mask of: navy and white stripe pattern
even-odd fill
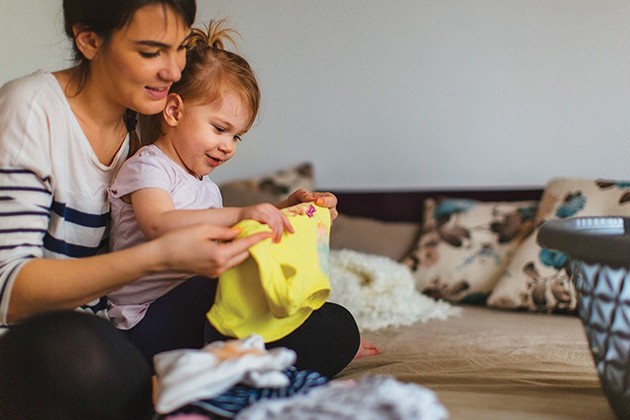
[[[0,168],[0,252],[20,247],[34,248],[35,254],[41,243],[41,238],[45,235],[48,224],[49,210],[52,194],[50,183],[50,178],[42,179],[32,171],[19,168]]]
[[[51,220],[58,219],[60,224],[69,223],[89,229],[94,229],[103,233],[107,226],[109,219],[109,212],[102,214],[92,214],[70,207],[66,203],[61,203],[54,201],[51,207]],[[44,238],[44,247],[48,252],[62,255],[66,257],[77,258],[91,256],[95,255],[106,248],[107,244],[107,238],[102,238],[97,245],[93,242],[86,244],[71,243],[60,237],[55,236],[54,233],[48,232]]]
[[[49,221],[49,209],[52,196],[52,191],[50,187],[50,178],[43,179],[32,171],[20,168],[0,167],[0,302],[7,301],[12,281],[23,264],[30,259],[43,256],[42,241],[47,232]]]
[[[111,165],[103,165],[98,159],[72,111],[60,86],[52,74],[40,71],[7,83],[0,88],[0,329],[6,325],[6,318],[12,286],[21,267],[32,258],[46,258],[63,259],[93,256],[106,250],[109,218],[109,204],[107,198],[107,189],[126,155],[126,146],[121,149]],[[104,299],[98,299],[82,308],[91,312],[105,313]],[[90,281],[90,274],[86,272],[85,280]]]
[[[80,210],[80,202],[74,206],[56,201],[50,183],[50,177],[40,178],[29,170],[9,168],[0,168],[0,302],[5,300],[8,287],[21,264],[31,258],[76,258],[92,256],[104,251],[107,245],[106,231],[109,219],[109,212],[94,214]],[[106,310],[106,305],[102,298],[82,307],[94,313]]]
[[[244,409],[258,401],[272,399],[288,398],[295,395],[306,394],[314,388],[327,384],[328,379],[317,372],[309,370],[297,370],[293,366],[281,372],[289,378],[289,386],[280,388],[255,388],[244,385],[237,385],[217,397],[193,402],[165,416],[158,415],[155,420],[164,419],[176,414],[189,414],[194,413],[207,415],[211,418],[217,417],[222,418],[232,418]]]

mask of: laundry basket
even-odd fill
[[[578,217],[548,221],[541,226],[537,239],[541,246],[565,252],[570,257],[568,270],[578,295],[578,312],[583,324],[595,365],[605,394],[616,415],[621,418],[630,418],[630,217]]]

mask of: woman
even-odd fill
[[[168,348],[199,346],[203,344],[203,323],[213,280],[208,279],[245,260],[248,248],[269,236],[265,233],[234,241],[236,233],[228,228],[204,224],[176,230],[139,246],[111,253],[104,253],[109,208],[105,192],[112,178],[128,154],[129,138],[133,138],[134,113],[153,114],[162,110],[170,86],[179,79],[185,63],[185,44],[195,17],[196,7],[194,0],[64,0],[65,31],[74,42],[76,66],[53,73],[41,71],[6,84],[0,90],[0,325],[4,329],[34,315],[79,307],[94,313],[106,313],[106,294],[149,273],[168,271],[188,272],[200,275],[169,293],[155,317],[154,329]],[[311,346],[331,349],[346,365],[359,347],[358,331],[350,313],[340,311],[317,328],[317,340],[311,339]],[[296,191],[286,202],[285,206],[313,199],[311,192]],[[336,197],[325,195],[325,204],[335,212]],[[343,334],[326,329],[327,337],[320,336],[324,325],[340,327]],[[196,306],[181,313],[182,305],[190,302]],[[357,332],[347,338],[347,331]]]

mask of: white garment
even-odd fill
[[[156,412],[166,414],[195,401],[211,398],[226,392],[235,385],[242,382],[250,386],[260,388],[278,388],[288,386],[290,380],[281,372],[292,365],[296,359],[295,351],[285,348],[265,349],[263,338],[257,334],[241,340],[216,341],[199,350],[185,349],[168,351],[154,355],[154,364],[158,379]],[[233,357],[225,358],[225,354],[233,351]]]
[[[122,197],[139,190],[149,188],[162,189],[171,195],[175,209],[205,209],[222,207],[221,193],[217,185],[207,177],[199,179],[186,172],[183,168],[174,162],[155,145],[150,145],[142,148],[124,163],[108,192],[112,208],[111,213],[110,249],[115,250],[123,249],[146,242],[146,238],[139,227],[131,204],[123,201]],[[181,283],[189,274],[167,272],[147,276],[125,286],[108,295],[111,304],[109,315],[115,326],[120,329],[129,329],[136,325],[143,317],[150,304]]]
[[[126,139],[110,165],[104,165],[99,160],[82,130],[56,78],[50,73],[40,70],[30,75],[8,82],[0,88],[0,232],[0,330],[6,326],[7,310],[14,281],[24,263],[33,258],[72,258],[90,256],[106,250],[106,235],[109,218],[109,204],[107,198],[107,187],[127,155],[128,143]],[[98,300],[83,307],[97,313]],[[84,281],[92,281],[87,273]]]
[[[251,405],[236,415],[236,420],[285,420],[302,419],[335,420],[444,420],[448,418],[448,411],[439,401],[432,390],[413,383],[403,383],[387,376],[365,376],[355,383],[348,381],[331,381],[325,386],[319,387],[306,394],[283,399],[262,400]]]

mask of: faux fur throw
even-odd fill
[[[391,326],[399,326],[436,319],[444,319],[459,314],[461,310],[445,301],[437,301],[417,291],[412,274],[408,267],[387,257],[357,252],[352,250],[330,250],[330,266],[331,292],[329,300],[340,304],[348,309],[354,316],[360,329],[364,331],[374,330]]]

